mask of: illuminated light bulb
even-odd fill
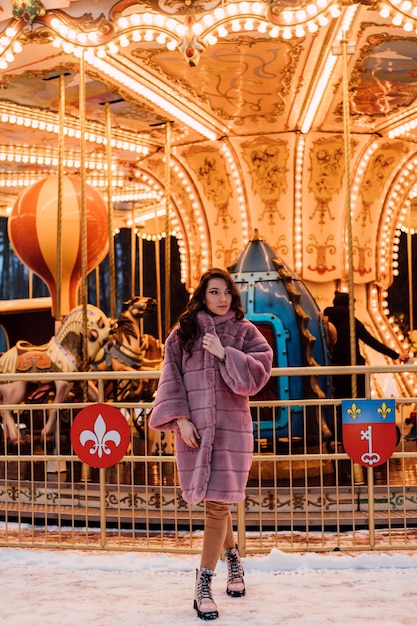
[[[205,26],[208,27],[212,26],[213,24],[213,16],[210,14],[205,14],[202,20]]]
[[[202,32],[203,31],[203,27],[201,23],[194,23],[192,27],[192,31],[195,35],[199,36]]]
[[[211,34],[207,36],[207,43],[210,45],[215,45],[217,43],[218,39],[215,35]]]
[[[307,24],[308,31],[311,33],[314,33],[318,31],[318,26],[315,22],[311,21],[310,20]]]
[[[284,21],[288,24],[292,23],[294,15],[293,12],[287,10],[282,12],[282,16]]]
[[[290,28],[287,27],[283,29],[282,36],[283,39],[288,39],[288,40],[292,38],[292,33]]]
[[[186,26],[182,24],[177,24],[176,28],[175,29],[176,34],[180,37],[185,37],[187,33],[187,29],[188,30]]]
[[[153,16],[151,13],[147,12],[145,12],[142,17],[143,21],[143,23],[147,25],[151,25],[153,22]]]

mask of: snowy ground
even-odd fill
[[[0,548],[0,566],[1,596],[0,623],[9,626],[143,626],[180,624],[184,626],[202,624],[192,607],[195,569],[198,565],[198,557],[116,552],[107,553],[33,549]],[[224,562],[219,563],[214,581],[214,595],[220,611],[219,619],[213,622],[217,626],[266,626],[385,625],[416,624],[417,555],[404,553],[316,554],[291,554],[273,549],[268,556],[251,556],[244,559],[247,594],[244,598],[229,598],[225,592],[226,568]]]

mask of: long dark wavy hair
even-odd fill
[[[197,313],[202,310],[206,310],[205,300],[205,296],[209,280],[213,278],[219,278],[224,279],[232,296],[231,308],[235,313],[236,319],[241,320],[244,316],[244,311],[242,306],[240,293],[230,275],[227,271],[219,268],[211,268],[202,275],[199,283],[188,303],[185,310],[180,316],[178,320],[179,326],[177,330],[177,335],[181,346],[185,351],[191,355],[193,344],[197,337],[199,332],[197,320]]]

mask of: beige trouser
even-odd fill
[[[201,568],[215,569],[222,550],[235,547],[232,522],[232,518],[230,510],[230,505],[226,503],[210,501],[205,501],[205,522],[203,542],[203,549],[201,559]]]

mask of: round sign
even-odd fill
[[[90,466],[97,468],[103,468],[112,466],[121,460],[125,454],[130,442],[130,429],[124,416],[117,408],[104,404],[93,404],[81,410],[74,420],[70,433],[71,442],[74,450],[80,460]]]

